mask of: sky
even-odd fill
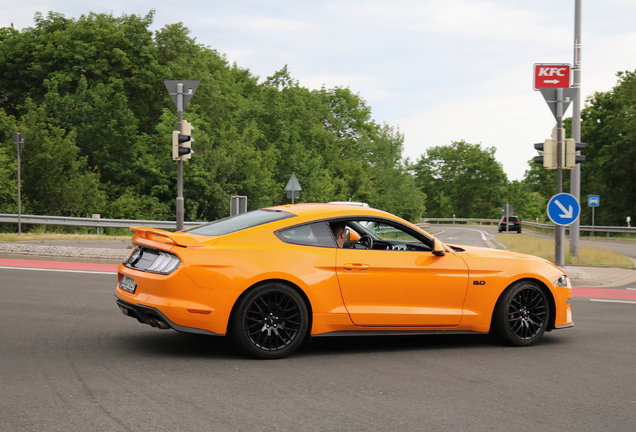
[[[292,77],[302,86],[312,89],[346,87],[363,98],[371,109],[374,121],[392,126],[404,135],[404,156],[415,162],[430,147],[449,145],[461,140],[487,148],[495,147],[495,156],[510,180],[522,180],[530,159],[538,154],[532,145],[549,138],[556,121],[540,92],[533,90],[533,65],[539,63],[574,63],[574,0],[192,0],[188,1],[142,0],[0,0],[0,27],[13,26],[18,29],[33,27],[36,11],[46,15],[51,10],[73,19],[90,13],[133,14],[144,16],[154,9],[153,31],[181,21],[198,43],[216,50],[232,62],[264,80],[286,65]],[[581,104],[596,92],[610,91],[617,83],[617,71],[636,71],[636,0],[582,0],[581,65]],[[571,106],[565,114],[566,119],[572,115]]]

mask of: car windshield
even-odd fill
[[[223,219],[206,224],[184,230],[189,233],[194,234],[210,236],[219,236],[264,224],[296,216],[287,212],[276,210],[265,210],[261,209]]]

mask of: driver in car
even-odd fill
[[[343,248],[345,244],[346,240],[346,224],[344,223],[331,223],[330,226],[332,230],[339,248]]]

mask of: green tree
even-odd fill
[[[99,189],[98,174],[89,170],[85,158],[79,156],[79,149],[75,144],[75,131],[68,133],[60,128],[50,125],[43,109],[34,107],[31,103],[27,103],[28,110],[21,120],[27,137],[23,151],[22,162],[22,177],[24,181],[23,190],[29,201],[29,208],[36,214],[61,215],[86,217],[94,213],[101,213],[105,205],[105,195]]]
[[[429,148],[420,158],[413,167],[420,190],[425,193],[428,198],[427,205],[427,217],[450,217],[454,216],[471,218],[499,217],[500,209],[503,204],[507,178],[500,163],[495,160],[495,148],[483,148],[478,144],[470,144],[460,140],[448,146],[441,146]]]
[[[529,191],[538,193],[542,196],[548,198],[552,196],[556,193],[556,170],[547,170],[540,164],[536,163],[532,160],[528,161],[529,168],[525,173],[523,183]],[[565,181],[569,176],[569,171],[565,170],[563,172],[563,180]],[[567,190],[564,186],[564,191]]]
[[[596,213],[596,225],[625,225],[626,216],[636,217],[636,184],[633,180],[636,176],[636,72],[619,72],[618,83],[611,91],[595,93],[587,102],[587,106],[582,112],[582,125],[581,130],[582,140],[587,145],[582,153],[587,157],[581,168],[581,196],[589,194],[601,195],[602,205]],[[590,223],[587,212],[583,217],[583,223]]]
[[[17,152],[12,135],[17,129],[14,118],[6,115],[3,109],[0,108],[0,213],[17,213]]]
[[[519,216],[523,220],[545,222],[547,215],[546,216],[547,198],[540,193],[532,191],[525,182],[514,181],[509,183],[506,189],[506,203],[512,205],[515,210],[515,214]]]

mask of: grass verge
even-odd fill
[[[576,265],[590,265],[616,267],[633,268],[634,264],[631,259],[615,252],[583,246],[579,247],[579,257],[573,256],[569,253],[569,245],[565,244],[565,264]],[[515,234],[499,234],[494,238],[512,251],[533,255],[541,257],[553,262],[555,261],[555,244],[554,240],[526,236]]]

